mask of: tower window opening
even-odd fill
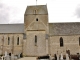
[[[36,21],[38,21],[38,18],[36,18]]]

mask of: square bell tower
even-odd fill
[[[48,53],[48,41],[47,43],[48,39],[47,40],[46,36],[48,33],[48,15],[47,6],[45,5],[37,5],[33,6],[27,6],[27,8],[24,15],[24,20],[25,32],[27,37],[26,42],[26,55],[29,56],[41,56],[49,54]]]

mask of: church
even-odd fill
[[[75,54],[80,53],[80,24],[79,22],[69,23],[49,23],[48,20],[48,12],[47,5],[35,5],[33,6],[27,6],[26,11],[25,9],[24,20],[24,24],[0,24],[0,55],[4,54],[5,51],[9,52],[8,53],[9,55],[9,53],[17,55],[18,54],[22,53],[24,57],[25,56],[43,56],[51,54],[52,56],[58,52],[58,54],[64,53],[62,54],[65,55],[67,50],[71,53],[69,54]]]

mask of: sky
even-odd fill
[[[48,18],[50,23],[59,23],[62,22],[60,23],[67,22],[80,22],[80,0],[37,0],[37,5],[47,5],[48,11]],[[36,0],[0,0],[0,24],[9,24],[20,23],[24,23],[24,14],[27,7],[27,6],[32,5],[36,5]]]

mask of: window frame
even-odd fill
[[[79,38],[79,47],[80,45],[80,36]]]
[[[17,45],[19,45],[19,41],[20,41],[18,36],[17,39]]]
[[[35,35],[35,46],[37,46],[37,35]]]
[[[64,38],[60,37],[60,47],[63,47],[64,45],[63,39]]]
[[[10,45],[10,37],[8,37],[8,45]]]

